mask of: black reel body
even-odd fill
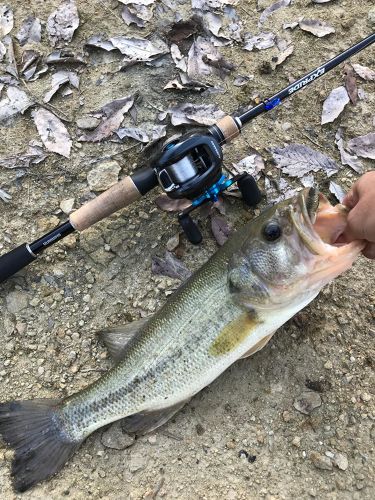
[[[219,195],[236,181],[245,201],[249,206],[255,206],[261,200],[261,194],[254,178],[248,174],[243,174],[230,179],[223,174],[222,169],[223,155],[221,145],[213,136],[199,133],[191,134],[171,141],[165,145],[161,156],[157,161],[154,169],[158,182],[169,197],[175,199],[186,198],[192,200],[192,205],[178,215],[179,222],[189,241],[194,244],[198,244],[203,240],[199,229],[190,216],[190,212],[201,205],[210,201],[217,201]]]
[[[182,141],[172,142],[166,145],[162,154],[154,168],[159,183],[168,196],[174,199],[183,198],[187,198],[192,200],[198,197],[220,179],[222,175],[222,171],[221,167],[223,158],[222,149],[217,140],[211,136],[205,135],[191,135]]]

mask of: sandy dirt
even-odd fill
[[[157,498],[200,499],[374,499],[374,359],[375,313],[374,263],[360,257],[353,269],[325,288],[317,299],[275,335],[267,347],[250,359],[241,360],[197,396],[178,415],[157,432],[137,439],[127,450],[113,450],[102,445],[100,430],[92,435],[57,476],[23,494],[22,498],[127,499]],[[96,380],[111,364],[104,347],[98,342],[95,332],[108,325],[121,324],[154,313],[180,282],[151,274],[151,256],[164,254],[168,240],[180,231],[175,217],[155,207],[156,191],[138,203],[49,250],[36,263],[0,287],[0,400],[67,396]],[[13,196],[9,205],[0,201],[0,252],[4,252],[25,241],[33,240],[66,216],[58,209],[61,201],[74,197],[76,208],[93,196],[87,184],[87,174],[100,159],[113,158],[120,162],[122,177],[136,168],[141,146],[129,138],[122,143],[80,144],[76,139],[76,119],[112,100],[139,91],[138,120],[157,122],[158,110],[182,102],[215,103],[228,112],[248,103],[255,94],[266,97],[375,30],[369,14],[373,1],[334,1],[319,6],[307,0],[295,0],[290,7],[280,10],[268,19],[264,28],[293,41],[295,53],[274,72],[264,73],[265,63],[270,62],[274,49],[246,52],[237,44],[219,50],[238,66],[236,73],[218,81],[226,92],[209,95],[161,90],[177,73],[170,57],[164,58],[160,68],[139,64],[123,72],[115,72],[119,61],[112,63],[98,54],[89,56],[90,65],[80,70],[80,90],[67,97],[57,96],[50,102],[67,120],[66,124],[74,140],[70,160],[52,154],[45,162],[20,171],[0,168],[0,186]],[[267,148],[295,142],[305,144],[340,161],[333,139],[339,124],[344,128],[346,139],[374,131],[375,95],[373,82],[357,81],[365,96],[355,107],[350,104],[333,124],[320,126],[323,99],[344,80],[341,66],[293,97],[282,106],[257,119],[225,152],[226,164],[238,161],[254,148],[265,158],[267,176],[279,176]],[[69,46],[80,51],[88,37],[96,33],[146,36],[163,32],[173,20],[173,14],[152,20],[144,30],[124,25],[117,1],[77,1],[81,23]],[[29,111],[1,130],[0,157],[25,151],[30,140],[39,138]],[[207,217],[196,214],[205,239],[197,248],[184,241],[183,262],[194,271],[217,249]],[[16,31],[31,11],[45,22],[59,1],[12,1]],[[324,20],[335,27],[335,34],[320,39],[299,29],[283,30],[283,23],[297,20],[302,16]],[[237,10],[246,32],[258,33],[257,23],[262,10],[272,2],[240,1]],[[6,500],[16,498],[9,479],[11,452],[4,447],[0,449],[0,496]],[[226,217],[235,228],[255,214],[238,200],[231,198],[225,201]],[[321,397],[321,404],[307,416],[296,410],[293,403],[307,390]],[[50,87],[50,72],[26,86],[38,101]],[[334,178],[347,190],[358,174],[343,166]],[[375,68],[374,47],[358,54],[352,61]],[[245,87],[232,86],[236,74],[255,76]],[[185,20],[191,15],[190,1],[179,1],[179,11]],[[40,50],[48,55],[52,48],[44,29]],[[328,179],[319,173],[316,179],[324,193],[328,194]],[[347,457],[348,467],[333,465],[333,457]],[[365,169],[374,168],[374,162],[364,160]]]

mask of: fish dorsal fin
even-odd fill
[[[123,358],[129,341],[142,329],[150,318],[143,318],[124,325],[116,327],[111,327],[98,333],[99,337],[104,343],[114,361],[118,361]]]
[[[174,416],[190,399],[190,398],[175,405],[159,410],[147,412],[141,412],[124,418],[121,422],[122,429],[127,433],[141,435],[151,432],[164,424]]]

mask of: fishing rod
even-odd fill
[[[173,199],[188,198],[192,205],[178,214],[178,220],[189,241],[194,244],[200,243],[202,239],[200,231],[190,215],[193,210],[205,203],[217,200],[219,194],[236,182],[245,203],[250,206],[255,206],[260,202],[262,195],[253,177],[246,173],[229,178],[222,171],[223,154],[222,146],[230,142],[239,135],[243,127],[256,117],[278,106],[282,101],[308,85],[347,59],[375,42],[375,32],[322,65],[308,73],[264,101],[242,113],[237,112],[224,117],[203,132],[191,132],[177,139],[171,139],[164,144],[159,156],[152,166],[139,169],[72,213],[68,220],[32,243],[25,243],[0,257],[0,283],[10,277],[36,259],[39,254],[49,247],[75,231],[83,231],[102,219],[131,204],[159,185],[168,196]]]

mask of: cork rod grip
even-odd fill
[[[233,117],[229,115],[228,115],[220,119],[216,124],[216,125],[220,130],[224,137],[226,143],[230,142],[232,140],[237,137],[240,133],[240,130]]]
[[[70,222],[75,229],[79,231],[83,231],[97,222],[117,211],[129,205],[140,198],[142,196],[130,176],[128,176],[104,192],[94,199],[88,202],[70,215]]]

